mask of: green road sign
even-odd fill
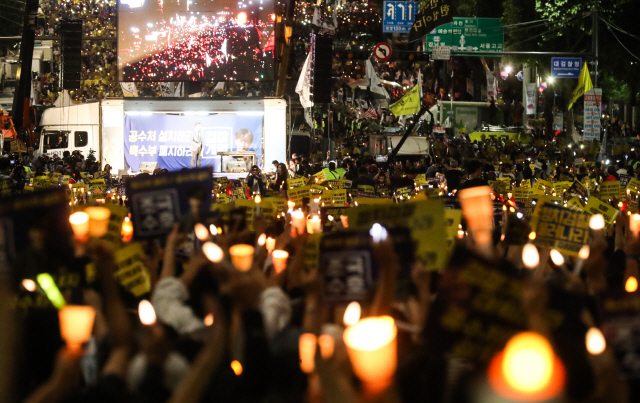
[[[498,55],[491,55],[492,52],[502,52],[504,49],[504,30],[500,23],[500,19],[494,18],[474,18],[454,17],[453,22],[438,27],[426,36],[426,44],[425,48],[427,52],[431,52],[434,46],[449,46],[453,52],[460,51],[477,53],[478,56],[500,56]]]

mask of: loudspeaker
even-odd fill
[[[313,103],[331,103],[331,92],[333,84],[332,76],[333,36],[311,34],[311,51],[313,52],[312,83]]]
[[[61,37],[61,53],[62,59],[60,77],[62,90],[70,90],[79,89],[81,85],[82,73],[82,20],[63,20],[60,25]]]

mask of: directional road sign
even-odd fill
[[[551,73],[552,77],[557,78],[579,78],[581,72],[582,66],[582,58],[560,57],[553,57],[551,64]]]
[[[502,52],[504,49],[504,30],[500,23],[500,19],[494,18],[474,18],[454,17],[454,21],[435,28],[426,38],[426,51],[431,53],[433,46],[450,46],[452,51],[461,51],[477,53],[479,55],[491,56],[491,52]]]
[[[391,47],[388,43],[382,42],[383,43],[378,43],[374,48],[374,55],[379,62],[382,62],[388,60],[391,56],[392,51]]]
[[[415,1],[384,1],[383,28],[383,33],[409,33],[415,19],[415,16],[418,11],[419,2]]]

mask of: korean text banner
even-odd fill
[[[159,167],[173,171],[191,167],[193,155],[199,153],[201,167],[212,166],[217,173],[221,171],[219,152],[238,151],[256,151],[256,161],[260,161],[262,145],[263,115],[248,115],[226,114],[199,116],[191,116],[159,114],[145,116],[137,115],[125,115],[124,143],[126,168],[137,171],[142,162],[158,163]]]

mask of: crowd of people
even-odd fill
[[[228,185],[229,194],[235,196],[234,186],[246,188],[246,196],[222,201],[217,185],[214,189],[212,207],[201,210],[202,192],[189,190],[189,209],[166,236],[132,241],[129,237],[115,243],[80,237],[69,229],[29,220],[29,249],[10,253],[11,272],[3,272],[0,323],[6,335],[21,334],[19,348],[16,339],[0,338],[2,365],[18,364],[4,371],[16,399],[4,401],[47,402],[196,402],[201,401],[258,402],[419,402],[521,401],[533,397],[533,390],[505,390],[495,384],[493,364],[509,339],[522,332],[531,332],[548,346],[561,371],[552,374],[561,386],[544,390],[553,401],[632,402],[640,398],[636,358],[637,285],[640,238],[627,213],[637,212],[637,191],[606,199],[593,187],[590,195],[617,212],[604,229],[589,229],[587,254],[559,253],[546,245],[534,244],[539,261],[532,265],[528,256],[535,235],[532,218],[511,195],[527,186],[543,193],[535,196],[538,203],[574,197],[541,187],[537,183],[607,182],[638,179],[640,156],[632,147],[618,147],[604,162],[596,160],[600,147],[586,143],[522,144],[508,140],[492,139],[479,142],[440,141],[431,156],[382,164],[363,152],[332,161],[294,155],[289,162],[272,161],[274,174],[265,179],[254,166],[245,181]],[[95,314],[90,340],[80,349],[61,340],[58,311],[40,290],[38,274],[51,273],[67,304],[90,306]],[[366,319],[394,318],[394,349],[383,359],[368,361],[355,353],[348,333]],[[111,174],[93,159],[74,154],[48,161],[30,152],[20,161],[38,176],[55,171],[83,183],[83,172]],[[299,227],[299,216],[326,215],[310,189],[316,184],[326,190],[347,188],[347,199],[329,232]],[[446,238],[453,243],[440,270],[424,269],[431,261],[411,257],[424,239],[396,244],[397,231],[424,231],[425,223],[441,230],[420,232],[433,242]],[[486,202],[500,207],[488,245],[481,236],[464,194],[470,188],[485,189]],[[372,237],[363,244],[378,268],[369,280],[353,271],[359,260],[330,260],[336,245],[349,246],[362,236]],[[450,232],[433,223],[449,219],[438,200],[465,216]],[[528,358],[508,370],[527,379],[543,376]],[[127,273],[143,273],[149,287],[132,295]],[[232,247],[239,244],[254,246],[249,267],[235,256]],[[287,200],[306,185],[309,196],[286,207]],[[605,336],[607,348],[593,348],[589,333]],[[344,312],[349,302],[358,301],[361,313],[354,319]],[[328,296],[364,287],[365,291],[334,301]],[[285,210],[266,213],[271,199],[281,200]],[[366,372],[390,366],[386,377],[370,378]],[[239,202],[249,197],[256,207],[260,193],[264,212]],[[613,306],[625,306],[626,321],[612,315]],[[121,251],[139,242],[139,254],[122,256]],[[350,279],[343,290],[334,272],[342,271]],[[313,352],[317,335],[320,347],[314,359],[305,343],[311,338]],[[364,203],[378,197],[391,198],[378,207]],[[413,202],[421,219],[404,216]],[[374,344],[378,334],[370,332],[360,336]],[[274,250],[287,252],[286,268]],[[119,198],[113,201],[130,209],[129,199]],[[508,190],[494,185],[507,177]],[[565,217],[556,224],[578,225]],[[157,178],[170,174],[158,169]]]

